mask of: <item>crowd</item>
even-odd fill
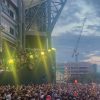
[[[0,100],[100,100],[100,86],[96,84],[58,84],[54,85],[50,84],[44,84],[40,85],[30,85],[24,86],[26,85],[14,86],[9,86],[11,85],[5,86],[0,86]]]

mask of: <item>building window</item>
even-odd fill
[[[14,35],[14,30],[11,26],[10,29],[10,34]]]
[[[14,20],[14,15],[13,11],[10,10],[10,15]]]

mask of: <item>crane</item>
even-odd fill
[[[78,58],[79,54],[78,49],[81,37],[82,37],[82,35],[84,28],[85,22],[86,24],[87,17],[85,17],[83,21],[82,26],[80,33],[80,34],[77,40],[76,45],[73,51],[72,57],[75,57],[76,64],[78,62]]]

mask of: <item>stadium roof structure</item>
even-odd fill
[[[25,5],[26,10],[27,9],[34,6],[39,4],[41,1],[44,2],[46,0],[23,0]]]
[[[68,1],[66,0],[22,0],[24,1],[26,12],[25,10],[26,22],[25,28],[26,30],[24,31],[28,32],[31,28],[33,24],[33,26],[36,25],[38,26],[40,31],[43,32],[41,31],[46,32],[50,33],[48,34],[52,33],[52,31],[62,11],[66,2]]]

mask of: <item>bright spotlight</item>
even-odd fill
[[[31,58],[29,59],[33,59],[33,55],[28,56]]]
[[[48,49],[48,52],[51,52],[51,49]]]
[[[14,64],[14,60],[13,59],[9,59],[8,63],[10,64]]]
[[[53,48],[51,49],[55,51],[57,49]]]
[[[46,53],[42,52],[41,51],[41,55],[44,55]]]

